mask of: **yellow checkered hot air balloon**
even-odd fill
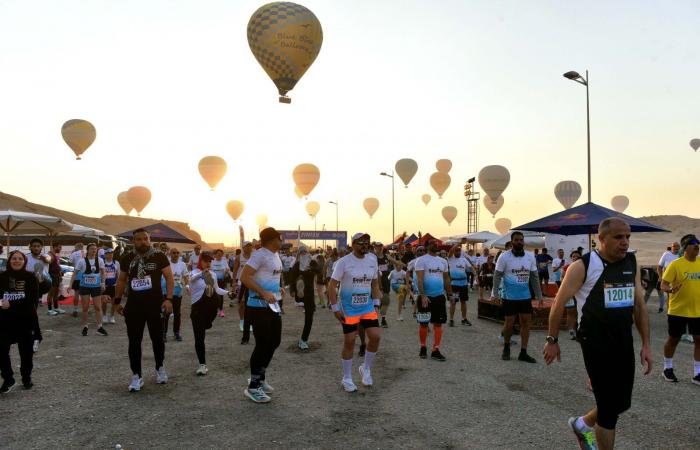
[[[291,99],[287,96],[287,92],[293,89],[296,84],[315,60],[320,50],[323,39],[321,24],[314,14],[308,9],[303,6],[289,2],[273,2],[260,7],[250,18],[247,30],[248,43],[254,56],[278,88],[280,103],[291,103]]]

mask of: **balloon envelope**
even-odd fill
[[[622,213],[626,210],[629,205],[629,198],[623,195],[614,196],[611,200],[611,204],[614,210],[618,212]]]
[[[260,7],[250,18],[247,29],[247,35],[249,46],[254,56],[277,87],[280,96],[279,101],[283,103],[290,103],[291,99],[286,95],[288,91],[292,90],[317,57],[320,51],[323,39],[323,34],[320,22],[312,12],[303,6],[289,2],[273,2]]]
[[[431,199],[431,196],[428,194],[423,194],[421,198],[424,204],[427,206]]]
[[[690,145],[696,152],[700,147],[700,139],[696,138],[690,141]]]
[[[313,218],[317,215],[320,210],[320,205],[318,202],[314,201],[309,201],[308,203],[307,201],[305,208],[307,213]]]
[[[62,137],[66,143],[72,150],[75,153],[77,161],[81,159],[81,155],[87,150],[94,141],[96,137],[96,129],[90,122],[80,119],[71,119],[64,123],[61,130]]]
[[[132,205],[129,201],[128,199],[128,195],[127,191],[124,191],[119,193],[117,199],[118,203],[123,210],[127,215],[134,209]]]
[[[267,223],[268,219],[267,215],[263,214],[261,214],[256,217],[256,224],[260,227],[258,228],[263,229]]]
[[[436,192],[440,199],[449,186],[451,182],[451,178],[448,174],[441,172],[436,172],[431,175],[430,179],[430,183],[432,187]]]
[[[567,180],[558,183],[555,187],[554,192],[557,199],[565,209],[569,209],[577,202],[581,195],[582,189],[579,183],[575,181]]]
[[[498,165],[490,165],[492,166],[487,166],[481,169],[478,176],[478,180],[481,187],[488,195],[492,199],[496,199],[501,195],[508,185],[510,180],[510,176],[509,172],[505,167]]]
[[[199,161],[198,168],[200,174],[210,187],[212,192],[225,175],[227,171],[227,164],[223,158],[216,156],[206,156]]]
[[[363,202],[363,206],[365,210],[371,218],[372,218],[374,214],[377,210],[379,206],[379,202],[378,199],[374,198],[366,198]]]
[[[496,228],[501,235],[505,234],[511,229],[512,223],[510,219],[504,218],[500,218],[495,221],[495,224]]]
[[[489,212],[491,212],[492,216],[495,217],[495,214],[503,207],[504,203],[504,198],[501,194],[495,202],[486,194],[483,201],[484,205]]]
[[[452,221],[456,218],[458,213],[457,208],[456,208],[452,206],[447,206],[442,209],[442,214],[443,218],[447,221],[448,225],[451,225]]]
[[[130,188],[127,192],[127,198],[129,202],[134,208],[137,212],[139,216],[142,210],[147,206],[151,199],[151,193],[149,189],[145,187],[141,186],[135,186]]]
[[[452,167],[452,162],[448,159],[441,159],[436,162],[436,168],[438,172],[449,173]]]
[[[296,196],[300,199],[304,196],[304,193],[300,190],[298,186],[295,186],[294,191]]]
[[[303,195],[308,196],[317,184],[320,178],[320,172],[317,166],[309,163],[302,163],[304,164],[297,165],[293,171],[292,176],[296,186]]]
[[[405,158],[397,161],[395,165],[395,172],[400,177],[406,188],[408,185],[417,172],[418,168],[418,163],[414,160],[409,158]]]
[[[237,200],[233,200],[226,203],[226,210],[230,217],[235,221],[239,219],[244,210],[244,206],[243,202]]]

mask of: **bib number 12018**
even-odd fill
[[[634,303],[634,283],[606,283],[604,286],[604,292],[605,308],[613,308],[632,307]]]

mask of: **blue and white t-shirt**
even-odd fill
[[[280,290],[281,286],[280,278],[282,271],[282,263],[278,253],[273,252],[263,247],[253,253],[245,264],[256,270],[253,277],[255,281],[263,290],[271,292],[280,300],[281,296]],[[247,307],[268,308],[268,302],[262,298],[254,290],[249,289],[248,294]]]
[[[105,286],[115,286],[116,284],[120,268],[119,262],[115,260],[111,262],[104,262]]]
[[[529,286],[530,272],[537,271],[537,266],[535,258],[533,254],[529,252],[525,252],[523,256],[514,256],[511,250],[501,254],[496,264],[495,272],[503,272],[503,299],[508,300],[529,300],[532,298]]]
[[[211,269],[216,275],[218,281],[223,281],[225,277],[226,272],[228,272],[228,264],[226,259],[223,256],[220,260],[212,259],[211,264]]]
[[[189,275],[187,267],[183,261],[179,260],[176,264],[170,261],[170,265],[173,275],[174,285],[173,296],[178,297],[182,297],[183,293],[184,282],[184,278]],[[165,296],[167,290],[166,287],[165,277],[162,277],[162,291]]]
[[[444,294],[445,292],[444,279],[443,274],[449,271],[447,262],[444,258],[427,254],[417,259],[415,266],[415,272],[423,272],[423,287],[425,295],[429,297],[436,297]]]
[[[463,254],[458,257],[450,257],[448,260],[449,271],[451,280],[451,286],[467,286],[467,267],[471,267]]]
[[[350,317],[360,316],[374,312],[374,305],[372,295],[372,281],[378,279],[378,266],[376,258],[367,254],[362,258],[358,258],[351,253],[338,260],[335,264],[331,278],[339,282],[340,286],[339,296],[340,300],[340,306],[345,316]]]
[[[397,270],[395,269],[390,272],[389,277],[390,284],[392,289],[396,292],[399,290],[400,286],[403,286],[405,283],[406,271],[402,270]]]

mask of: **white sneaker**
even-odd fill
[[[159,384],[166,384],[168,381],[168,377],[166,372],[164,366],[162,366],[157,370],[156,371],[156,383]]]
[[[206,364],[200,364],[197,370],[196,371],[196,375],[201,376],[207,375],[208,371]]]
[[[264,393],[269,394],[273,392],[274,392],[275,389],[264,380],[261,380],[260,388],[262,389]],[[250,378],[247,380],[249,384],[250,382]]]
[[[253,401],[257,403],[266,403],[271,401],[271,397],[269,397],[263,390],[261,386],[260,388],[256,389],[252,389],[248,388],[244,389],[244,395]]]
[[[364,364],[359,365],[359,372],[362,378],[362,384],[367,387],[369,387],[373,385],[373,380],[371,376],[371,372],[370,370],[365,368]]]
[[[54,311],[55,311],[59,314],[65,314],[66,311],[60,308],[55,308]]]
[[[129,386],[129,392],[136,392],[140,391],[144,384],[143,379],[137,375],[133,375],[132,378],[131,382]]]
[[[112,314],[112,316],[110,316],[109,323],[111,324],[115,324],[116,322],[115,318]]]
[[[309,346],[307,342],[302,340],[299,340],[298,344],[298,348],[304,351],[305,350],[309,350]]]
[[[398,316],[398,321],[403,321],[404,319],[403,320],[403,316],[402,314]]]
[[[38,340],[34,340],[33,345],[33,353],[37,353],[39,348],[40,341]]]
[[[352,380],[353,379],[347,379],[343,378],[342,381],[342,386],[345,391],[345,392],[352,393],[357,391],[358,389],[357,387]]]
[[[59,313],[55,310],[51,309],[53,310],[48,310],[47,313],[48,316],[57,316]]]
[[[299,307],[304,307],[304,303],[302,302],[296,302],[296,306]]]
[[[105,315],[102,318],[101,324],[102,322],[103,326],[105,324],[109,324],[109,316]]]

